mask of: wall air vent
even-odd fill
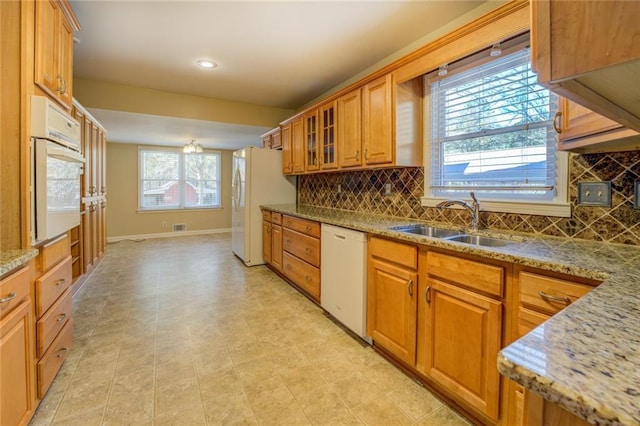
[[[186,225],[185,223],[182,223],[178,224],[173,224],[173,231],[175,232],[182,231],[186,231]]]

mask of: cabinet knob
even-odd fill
[[[306,249],[305,247],[305,253],[308,255],[312,254],[311,253],[311,249],[307,247]]]
[[[64,313],[63,313],[59,315],[56,321],[58,322],[62,321],[66,318],[66,314]]]
[[[310,282],[312,279],[309,275],[305,275],[305,280],[306,282]]]
[[[58,75],[57,78],[58,84],[57,91],[61,94],[65,94],[67,91],[67,87],[66,80],[60,75]]]
[[[68,348],[66,347],[64,347],[60,349],[58,354],[57,355],[58,358],[62,358],[66,353],[68,350]]]

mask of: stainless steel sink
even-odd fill
[[[459,242],[473,245],[491,247],[499,247],[509,245],[514,243],[514,241],[493,238],[476,235],[461,234],[445,238],[446,240],[451,241]]]
[[[455,236],[460,234],[460,232],[454,230],[423,225],[407,225],[409,226],[393,227],[389,229],[400,232],[403,232],[420,235],[437,238],[443,238]]]

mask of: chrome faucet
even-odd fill
[[[471,191],[470,195],[472,199],[472,205],[470,205],[466,202],[461,200],[447,200],[439,203],[435,206],[440,209],[446,208],[454,205],[458,205],[463,207],[469,211],[471,215],[471,229],[475,231],[479,228],[480,205],[473,191]]]

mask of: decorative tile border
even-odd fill
[[[636,245],[640,245],[640,210],[633,209],[634,181],[640,180],[640,151],[615,153],[572,155],[570,166],[570,193],[573,217],[563,218],[531,215],[485,212],[482,216],[486,228],[499,229]],[[421,167],[413,167],[304,175],[299,177],[299,203],[361,212],[442,222],[463,226],[468,223],[468,214],[465,210],[423,207],[420,202],[424,189],[424,173]],[[587,181],[612,181],[612,207],[608,208],[577,206],[577,183]],[[387,182],[392,185],[392,196],[384,196],[384,186]],[[341,192],[336,191],[341,184]]]

